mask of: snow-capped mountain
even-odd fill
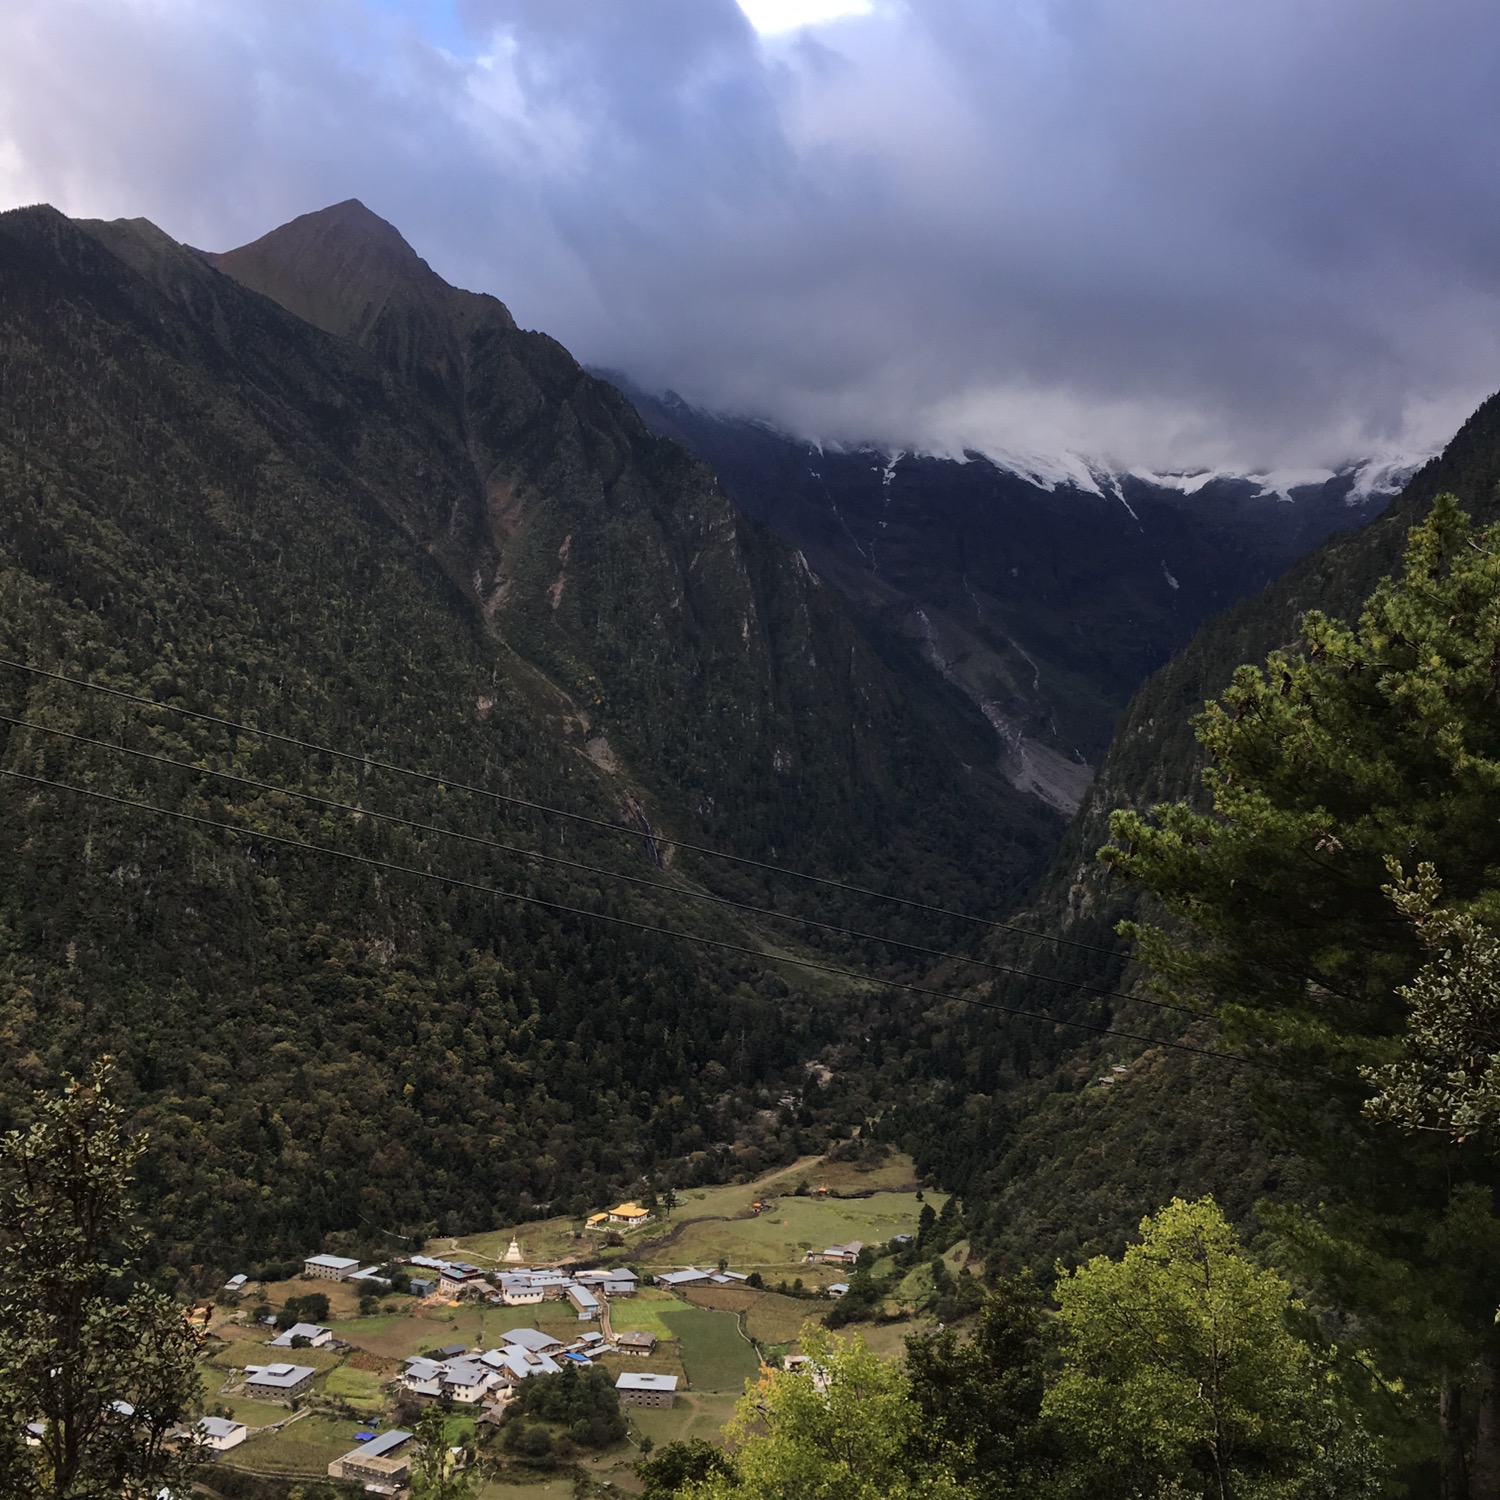
[[[1127,472],[1072,453],[1056,457],[1008,450],[948,456],[805,441],[750,420],[700,410],[672,395],[652,397],[611,376],[625,389],[652,430],[681,442],[714,467],[726,492],[741,508],[801,549],[815,572],[840,593],[867,636],[917,691],[932,691],[931,671],[967,698],[995,731],[1002,763],[1012,781],[1065,811],[1076,805],[1121,710],[1141,680],[1185,644],[1205,618],[1269,582],[1333,531],[1357,526],[1379,512],[1423,460],[1392,454],[1319,470]]]

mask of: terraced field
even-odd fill
[[[311,1415],[297,1421],[283,1431],[252,1438],[235,1450],[235,1466],[260,1472],[326,1478],[328,1463],[356,1446],[355,1433],[358,1429],[350,1422]]]
[[[384,1382],[379,1374],[345,1365],[330,1372],[324,1384],[325,1395],[345,1401],[354,1408],[379,1415],[384,1401]]]

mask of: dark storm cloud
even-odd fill
[[[245,240],[293,214],[354,194],[394,221],[444,275],[504,296],[524,322],[553,331],[582,356],[818,436],[1041,450],[1065,447],[1142,464],[1298,465],[1439,442],[1500,377],[1500,19],[1479,0],[1349,0],[1214,7],[1190,0],[921,0],[805,32],[760,39],[731,0],[385,0],[21,0],[0,59],[0,195],[86,214],[147,214],[179,237],[217,247]]]

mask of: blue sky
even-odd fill
[[[547,329],[585,359],[812,436],[937,448],[1070,449],[1139,467],[1293,467],[1437,446],[1500,380],[1500,13],[1486,0],[1264,0],[1226,7],[1195,0],[820,0],[816,24],[799,25],[786,0],[566,0],[9,0],[0,68],[0,205],[46,200],[77,216],[146,216],[186,242],[225,249],[305,211],[355,195],[391,221],[444,276],[502,297],[525,325]]]

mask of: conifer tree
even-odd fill
[[[1051,1428],[1041,1417],[1044,1390],[1056,1363],[1056,1328],[1041,1290],[1028,1274],[1001,1280],[987,1298],[973,1327],[962,1341],[953,1329],[906,1338],[907,1373],[920,1418],[913,1433],[912,1450],[920,1459],[949,1466],[958,1482],[977,1500],[1028,1500],[1044,1491],[1064,1459]]]
[[[1500,1164],[1483,1146],[1402,1134],[1366,1114],[1369,1069],[1389,1063],[1408,1020],[1403,993],[1426,957],[1417,932],[1386,895],[1391,859],[1409,869],[1426,860],[1441,870],[1452,909],[1489,922],[1500,905],[1500,528],[1476,534],[1450,495],[1409,536],[1404,575],[1375,589],[1356,629],[1310,611],[1298,649],[1273,652],[1263,667],[1243,666],[1194,726],[1211,762],[1203,776],[1211,807],[1178,804],[1113,815],[1105,862],[1157,898],[1168,920],[1124,926],[1163,988],[1221,1016],[1234,1045],[1264,1062],[1259,1093],[1264,1117],[1322,1172],[1327,1201],[1309,1214],[1282,1210],[1276,1224],[1331,1297],[1357,1315],[1409,1389],[1429,1388],[1447,1426],[1445,1494],[1500,1497],[1500,1343],[1494,1319],[1500,1300]]]
[[[1364,1077],[1377,1090],[1365,1104],[1366,1115],[1410,1129],[1440,1132],[1461,1143],[1481,1134],[1492,1147],[1500,1120],[1500,937],[1470,914],[1449,912],[1438,905],[1442,887],[1432,864],[1424,863],[1408,878],[1393,861],[1394,883],[1386,889],[1399,910],[1414,922],[1431,959],[1400,993],[1411,1009],[1400,1058],[1382,1066],[1365,1068]]]

